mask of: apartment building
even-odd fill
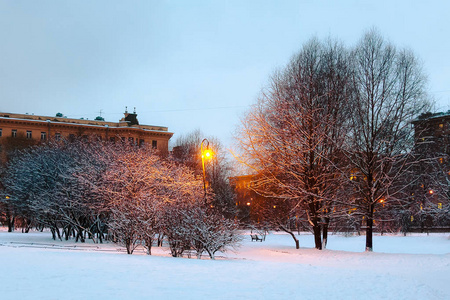
[[[73,139],[77,137],[86,138],[90,138],[94,137],[106,141],[125,141],[141,145],[146,144],[156,149],[161,153],[168,153],[168,143],[173,134],[168,131],[168,127],[139,124],[136,112],[130,113],[126,110],[122,119],[117,122],[106,122],[103,118],[99,117],[93,120],[68,118],[59,113],[54,117],[0,112],[0,144],[7,138],[21,138],[36,142],[50,140]]]

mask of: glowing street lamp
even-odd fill
[[[206,138],[202,140],[201,145],[201,151],[202,165],[203,175],[204,191],[204,195],[206,198],[206,183],[205,164],[205,159],[211,159],[213,155],[213,153],[211,149],[209,149],[209,142]],[[203,146],[206,141],[206,149],[202,148],[205,146]]]

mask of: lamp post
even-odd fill
[[[206,183],[205,164],[205,159],[211,159],[213,154],[211,150],[209,148],[209,142],[206,138],[202,140],[201,145],[201,153],[202,165],[203,175],[204,191],[204,195],[206,198]],[[206,141],[206,149],[204,149],[204,144]]]

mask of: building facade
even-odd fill
[[[140,125],[138,121],[136,112],[130,114],[126,111],[123,118],[118,122],[108,122],[99,117],[94,120],[76,119],[67,118],[58,113],[55,117],[42,116],[25,114],[4,113],[0,112],[0,144],[8,138],[23,138],[36,143],[51,140],[59,140],[64,139],[69,140],[77,138],[89,138],[94,137],[101,140],[114,142],[119,141],[125,141],[141,145],[149,145],[163,154],[167,154],[169,140],[174,133],[169,132],[167,127],[146,125]]]
[[[444,112],[434,113],[425,113],[412,122],[414,126],[415,136],[415,153],[433,153],[439,156],[439,154],[450,154],[450,110],[445,113]]]

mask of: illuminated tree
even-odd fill
[[[292,60],[284,70],[276,73],[271,79],[270,86],[262,92],[257,102],[244,118],[237,138],[241,149],[240,161],[246,165],[257,174],[251,185],[253,190],[264,196],[282,199],[292,204],[291,211],[301,209],[306,211],[307,220],[314,235],[316,248],[321,249],[326,243],[330,213],[342,175],[339,165],[339,153],[347,128],[348,100],[350,73],[347,51],[338,43],[329,41],[324,44],[312,38]]]

